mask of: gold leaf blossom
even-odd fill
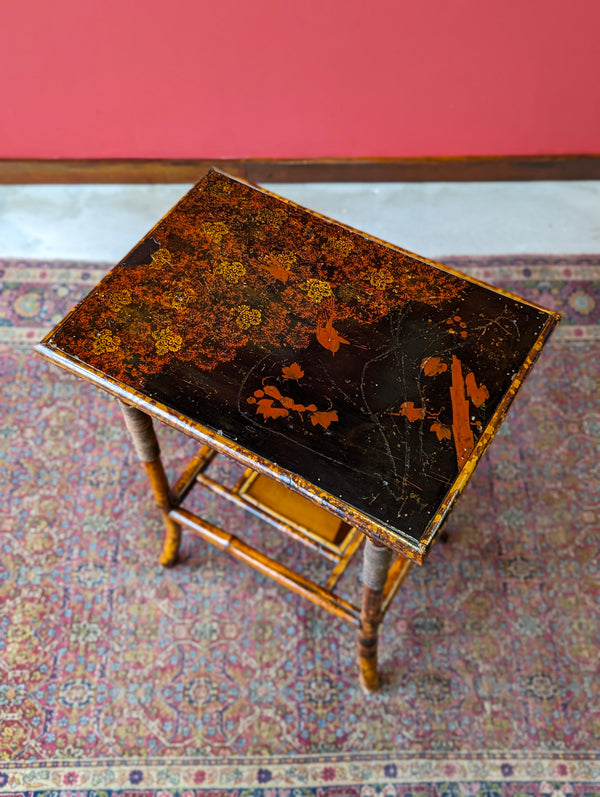
[[[222,238],[229,234],[230,230],[224,222],[219,221],[213,222],[207,221],[202,224],[200,228],[201,232],[213,242],[217,244],[221,242]]]
[[[215,275],[220,275],[224,277],[226,281],[232,284],[236,284],[246,273],[246,269],[242,263],[238,261],[231,261],[222,260],[216,267],[214,271]]]
[[[309,298],[316,304],[320,304],[323,300],[332,296],[332,289],[329,282],[321,280],[315,278],[311,278],[299,284],[298,286],[302,291],[306,292]]]
[[[159,330],[152,331],[152,336],[155,341],[155,346],[158,354],[161,355],[167,354],[169,351],[176,352],[181,348],[182,342],[182,337],[172,332],[170,328],[166,326],[166,328]]]
[[[260,324],[262,319],[261,311],[257,309],[252,309],[247,305],[244,304],[237,307],[236,310],[237,314],[236,323],[242,330],[247,330],[252,326],[256,326]]]
[[[132,299],[131,293],[127,288],[122,290],[113,292],[106,297],[106,302],[111,310],[118,312],[124,307],[130,304]]]
[[[297,260],[297,256],[293,252],[287,251],[283,251],[279,252],[271,252],[269,256],[279,264],[284,267],[288,268],[292,268],[296,264]]]
[[[347,257],[354,248],[354,245],[352,241],[346,238],[335,238],[329,237],[322,247],[323,251],[332,253],[331,254],[340,256],[344,258]]]
[[[287,213],[283,210],[276,208],[262,208],[257,215],[257,219],[260,223],[265,224],[278,229],[284,224],[287,219]]]
[[[113,334],[110,329],[105,328],[96,334],[96,339],[93,343],[93,351],[97,354],[110,353],[114,352],[119,348],[121,341],[119,337],[114,335]]]
[[[161,268],[167,265],[171,265],[171,254],[169,250],[165,248],[160,248],[155,252],[151,255],[152,259],[152,264],[151,264],[153,268]]]
[[[370,268],[368,272],[361,275],[367,277],[371,285],[378,290],[386,290],[388,286],[394,282],[394,279],[388,269],[382,268],[378,269]]]

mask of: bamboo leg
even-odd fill
[[[392,555],[391,550],[384,546],[377,544],[367,537],[365,541],[363,568],[363,588],[361,614],[361,622],[358,639],[359,676],[361,685],[366,692],[376,691],[379,686],[379,679],[377,667],[377,653],[378,629],[382,616],[382,600]]]
[[[159,561],[161,565],[168,567],[172,566],[176,563],[181,535],[181,526],[169,517],[169,512],[172,507],[170,490],[160,455],[159,445],[155,434],[151,417],[137,408],[121,402],[121,406],[126,426],[132,438],[137,455],[142,462],[149,478],[155,500],[162,513],[165,529],[164,545]]]

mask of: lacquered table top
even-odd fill
[[[39,353],[160,418],[310,495],[412,558],[419,560],[499,425],[518,388],[558,317],[554,314],[320,216],[244,182],[213,170],[175,206],[38,347]]]

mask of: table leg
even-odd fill
[[[172,507],[171,496],[169,486],[160,455],[160,448],[155,434],[151,417],[137,408],[121,402],[121,407],[126,426],[131,436],[138,457],[142,462],[148,475],[156,502],[161,511],[165,527],[165,533],[163,549],[159,560],[160,564],[167,567],[172,566],[176,563],[181,535],[181,526],[169,517],[169,512]]]
[[[365,542],[362,580],[363,586],[361,613],[361,621],[358,639],[359,673],[361,685],[366,692],[376,691],[379,686],[379,679],[377,665],[378,628],[382,618],[381,613],[383,595],[392,556],[391,550],[384,546],[378,544],[367,538]]]

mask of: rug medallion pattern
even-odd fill
[[[444,795],[593,794],[600,779],[600,671],[599,468],[600,257],[445,259],[444,263],[557,311],[564,316],[448,523],[450,543],[436,546],[422,568],[415,567],[385,620],[381,640],[382,691],[365,698],[356,676],[354,631],[186,533],[181,565],[169,571],[157,565],[161,526],[113,399],[37,358],[30,349],[109,269],[97,264],[0,262],[0,350],[2,366],[0,585],[0,793],[123,794],[239,794],[278,797],[416,794]],[[211,496],[199,494],[198,510],[256,545],[273,532]],[[195,447],[171,429],[159,430],[168,473],[179,473]],[[313,577],[319,571],[308,553],[269,536],[269,542]],[[348,595],[356,595],[359,569],[352,568],[343,582]],[[214,466],[231,479],[238,471],[217,458]]]

